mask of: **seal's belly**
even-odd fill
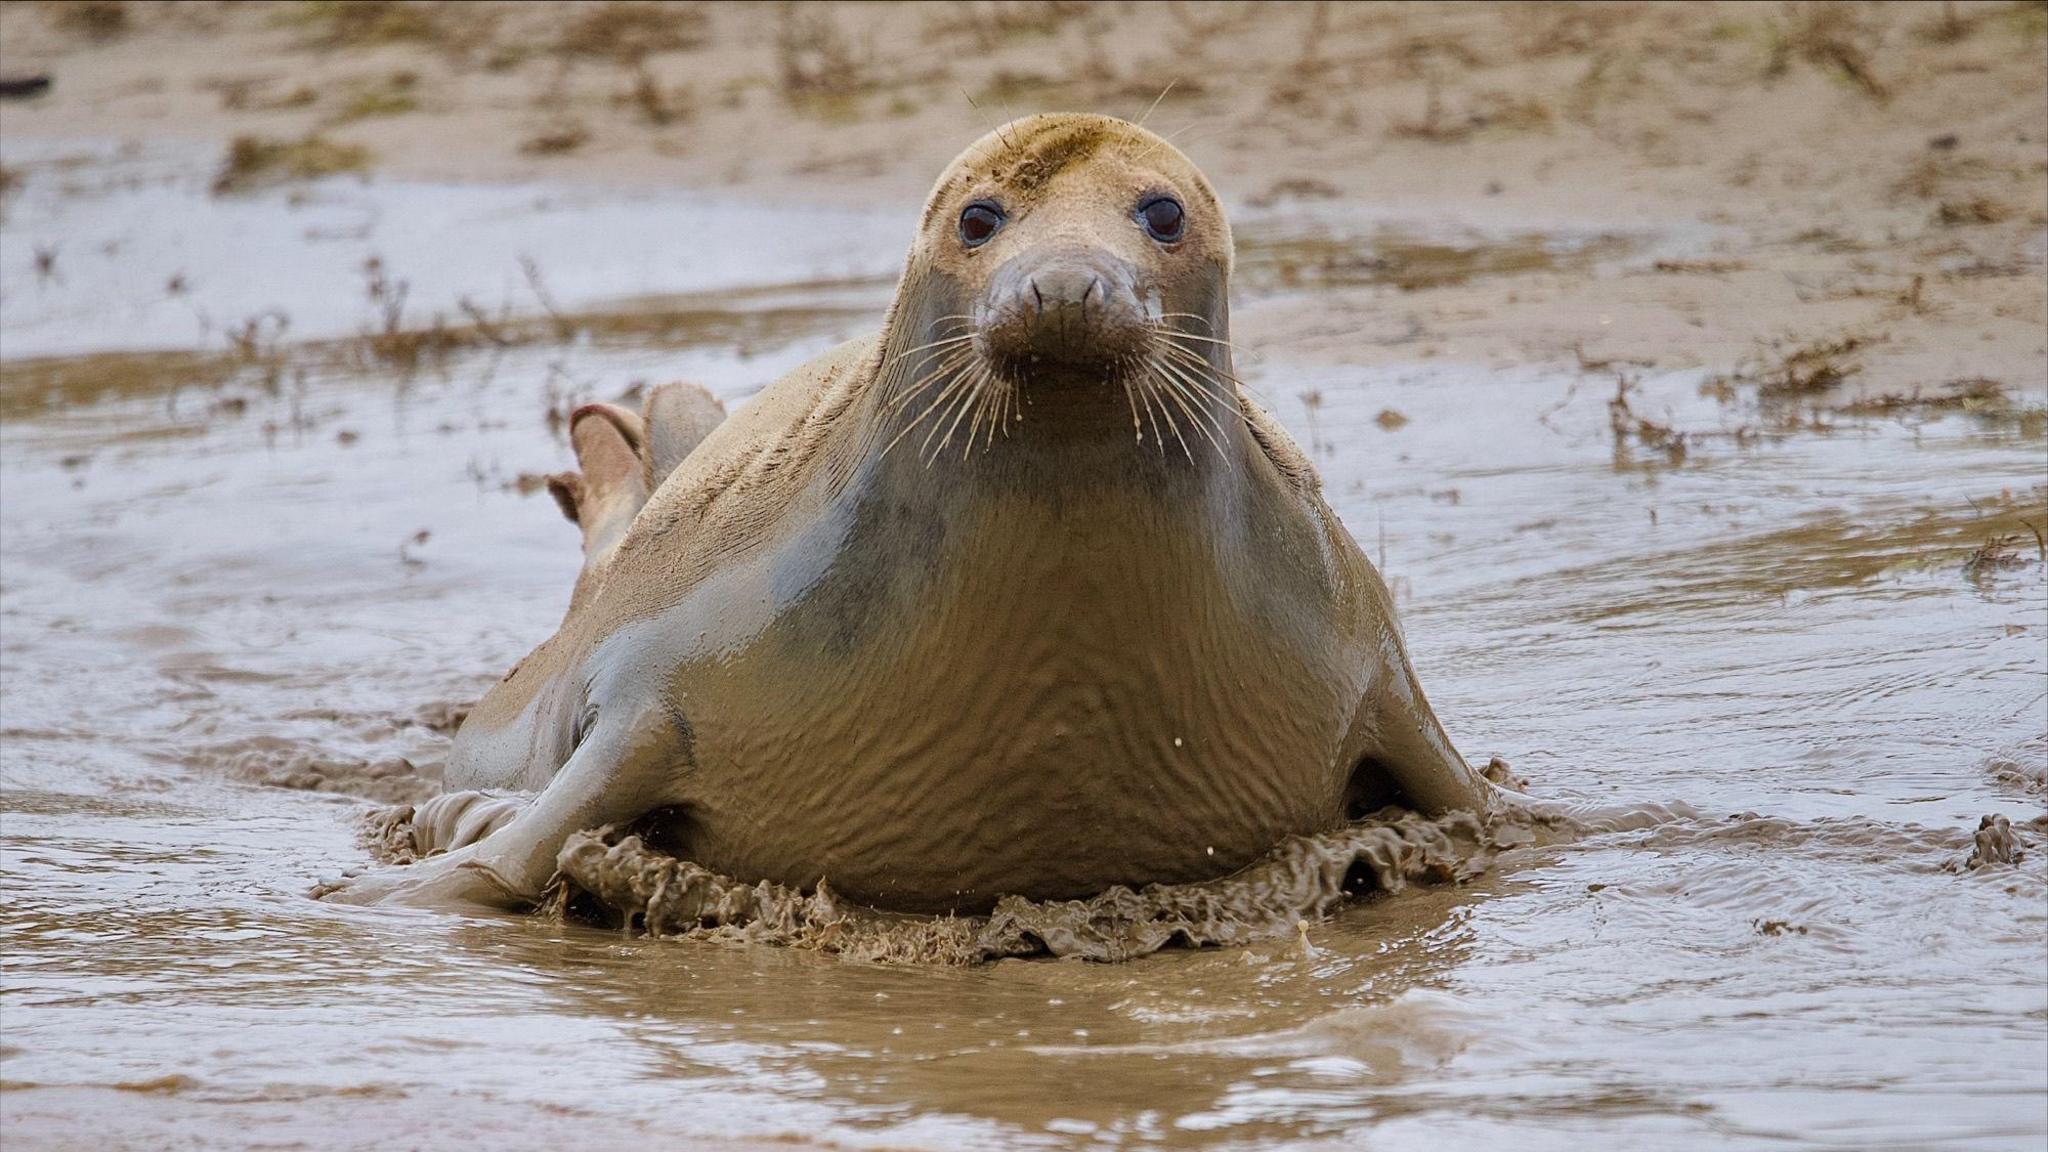
[[[823,878],[854,899],[905,910],[980,910],[1004,893],[1056,899],[1091,895],[1113,885],[1197,880],[1239,868],[1287,835],[1325,829],[1340,820],[1349,767],[1342,748],[1360,687],[1333,651],[1305,653],[1275,637],[1186,630],[1167,643],[1140,618],[1090,629],[1007,627],[971,648],[921,644],[832,668],[760,654],[683,675],[697,744],[685,849],[692,859],[731,874],[808,886]]]

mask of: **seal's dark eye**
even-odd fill
[[[1003,225],[1005,218],[998,206],[986,201],[976,201],[965,208],[960,216],[959,231],[963,242],[970,247],[976,247],[990,239]]]
[[[1146,202],[1138,208],[1138,218],[1150,236],[1159,241],[1168,243],[1178,240],[1182,235],[1184,224],[1184,212],[1180,203],[1169,197],[1157,197]]]

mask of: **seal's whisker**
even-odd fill
[[[937,418],[927,430],[919,448],[927,469],[945,447],[943,440],[935,450],[933,443],[947,423],[948,416],[954,416],[954,427],[958,422],[958,414],[964,414],[966,407],[978,391],[982,371],[978,369],[971,372],[964,372],[933,405],[940,410]],[[945,435],[950,440],[951,431]]]
[[[1007,440],[1011,434],[1011,424],[1023,421],[1020,390],[1014,382],[1006,382],[1004,394],[1005,398],[1005,409],[1003,425],[1003,434]]]
[[[1149,376],[1142,373],[1139,377],[1139,396],[1145,400],[1145,422],[1150,425],[1153,432],[1153,443],[1159,446],[1159,457],[1165,460],[1165,437],[1159,434],[1159,407],[1152,403],[1159,398],[1159,387]]]
[[[977,114],[981,116],[991,131],[1002,143],[1005,149],[1014,151],[1015,145],[1004,132],[1005,125],[998,125],[991,122],[987,114],[964,87],[960,87],[960,91]]]
[[[992,446],[997,425],[1000,424],[1004,438],[1008,439],[1010,435],[1010,424],[1018,390],[1014,382],[1005,379],[996,381],[995,402],[984,446],[984,450]]]
[[[1154,441],[1158,444],[1162,455],[1164,455],[1165,443],[1160,433],[1157,414],[1154,409],[1154,392],[1147,377],[1139,376],[1139,394],[1143,400],[1145,414],[1152,431]]]
[[[985,386],[989,380],[989,374],[985,366],[968,378],[972,384],[960,396],[948,410],[954,412],[953,419],[926,463],[927,467],[942,455],[971,407],[983,394]],[[930,441],[931,435],[936,432],[938,424],[934,423],[932,431],[927,434],[926,443]],[[971,444],[972,432],[968,438]]]
[[[970,356],[956,353],[913,383],[890,397],[882,406],[885,412],[892,411],[905,405],[930,388],[941,385],[958,374],[971,360]]]
[[[1157,318],[1161,320],[1172,319],[1189,319],[1194,320],[1213,330],[1214,324],[1208,317],[1200,314],[1188,312],[1164,312],[1159,314]]]
[[[970,332],[962,334],[948,336],[915,346],[898,353],[890,360],[891,364],[917,353],[941,347],[959,344],[974,339],[977,333]]]
[[[1203,377],[1200,364],[1176,363],[1169,359],[1160,361],[1160,366],[1180,380],[1195,393],[1214,401],[1215,408],[1204,409],[1216,420],[1215,426],[1220,435],[1232,418],[1249,426],[1250,418],[1244,409],[1241,396],[1234,391],[1222,388],[1217,382]],[[1226,416],[1218,409],[1227,409],[1230,415]]]
[[[1235,399],[1209,381],[1205,380],[1188,366],[1169,359],[1160,359],[1153,363],[1192,400],[1205,400],[1217,405],[1235,405]],[[1220,432],[1223,427],[1219,422],[1216,426]],[[1205,407],[1205,414],[1213,414]]]
[[[1165,98],[1179,82],[1177,77],[1166,85],[1135,123],[1134,127],[1142,128],[1145,123]]]
[[[1236,352],[1243,350],[1229,340],[1196,334],[1170,328],[1166,328],[1157,334],[1169,339],[1193,341],[1205,344],[1229,348]]]
[[[926,365],[920,366],[926,369],[911,388],[919,387],[937,375],[953,370],[973,357],[976,351],[970,347],[951,347],[947,350],[928,358]]]
[[[1165,325],[1152,325],[1151,332],[1155,337],[1193,350],[1196,344],[1223,348],[1239,354],[1245,354],[1245,350],[1231,341],[1184,331]]]
[[[1160,344],[1160,351],[1165,355],[1220,383],[1225,382],[1239,388],[1248,387],[1243,380],[1230,371],[1219,367],[1207,358],[1185,347],[1169,344]]]
[[[1147,381],[1157,390],[1162,398],[1160,408],[1172,433],[1190,462],[1194,459],[1192,450],[1181,433],[1178,422],[1174,419],[1172,409],[1165,401],[1172,398],[1193,420],[1193,415],[1184,402],[1180,400],[1162,387],[1166,382],[1164,377],[1159,376],[1156,371],[1147,374]]]
[[[992,378],[987,385],[979,390],[967,436],[963,446],[963,460],[972,450],[974,441],[985,419],[988,421],[988,438],[984,443],[984,451],[992,442],[997,416],[1002,405],[1001,383]]]
[[[1156,361],[1159,367],[1187,388],[1190,396],[1203,398],[1217,406],[1235,408],[1238,402],[1234,390],[1204,372],[1203,367],[1171,356],[1161,356]]]
[[[1136,399],[1133,391],[1130,377],[1127,375],[1123,378],[1122,385],[1130,411],[1133,425],[1135,443],[1142,445],[1144,438],[1143,428],[1138,415]]]
[[[947,379],[945,385],[918,414],[904,425],[882,450],[881,456],[885,457],[894,446],[935,412],[967,382],[967,374],[956,370]]]
[[[1133,163],[1144,158],[1163,146],[1170,145],[1174,140],[1190,130],[1210,123],[1206,121],[1192,121],[1171,133],[1158,139],[1143,151],[1129,158]]]
[[[1228,467],[1231,459],[1222,442],[1224,428],[1219,417],[1200,402],[1196,395],[1188,390],[1184,379],[1174,367],[1164,362],[1156,362],[1154,367],[1168,387],[1166,395],[1182,408],[1196,428],[1209,442],[1216,451],[1219,459]]]
[[[1208,359],[1185,349],[1167,345],[1159,345],[1158,350],[1161,361],[1179,365],[1189,371],[1194,380],[1219,399],[1224,399],[1231,389],[1224,385],[1239,383],[1234,376],[1218,368]]]

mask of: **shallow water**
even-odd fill
[[[687,376],[736,401],[806,355],[874,322],[910,208],[781,254],[795,284],[770,292],[731,235],[759,218],[745,206],[580,199],[560,217],[595,236],[533,253],[564,313],[606,309],[604,285],[641,297],[627,319],[571,321],[575,336],[455,350],[408,367],[301,340],[376,327],[358,265],[372,251],[418,283],[414,316],[472,298],[536,311],[505,244],[566,199],[543,192],[330,183],[297,208],[280,192],[217,208],[174,157],[160,179],[56,194],[64,168],[35,167],[0,227],[0,540],[0,849],[6,885],[0,1112],[9,1146],[387,1146],[449,1133],[515,1147],[589,1139],[798,1136],[889,1147],[1580,1147],[2038,1147],[2048,1130],[2048,851],[2013,866],[1953,871],[1981,814],[2039,815],[2048,765],[2048,585],[2023,522],[2048,519],[2041,421],[1938,414],[1783,430],[1752,405],[1700,398],[1697,373],[1648,378],[1631,403],[1697,436],[1683,461],[1614,439],[1608,380],[1434,362],[1373,374],[1294,362],[1268,347],[1250,383],[1317,453],[1330,499],[1396,588],[1421,677],[1467,756],[1504,755],[1549,798],[1695,805],[1706,817],[1514,853],[1474,882],[1368,901],[1268,946],[1163,954],[1125,965],[1014,961],[955,971],[861,965],[790,949],[633,938],[530,919],[330,907],[305,898],[315,880],[366,862],[354,824],[370,802],[428,792],[450,716],[554,626],[577,566],[575,533],[520,476],[569,463],[550,412],[645,381]],[[192,319],[195,299],[224,316],[279,305],[294,324],[238,358],[118,358],[61,368],[25,356],[226,344]],[[175,261],[120,248],[147,221],[147,252],[206,253],[222,227],[268,227],[269,247],[190,270],[190,295],[149,294]],[[1469,275],[1525,274],[1526,228],[1457,233]],[[369,230],[340,241],[292,216],[345,202]],[[2009,566],[1964,567],[1969,552],[1999,533],[2026,539]],[[658,238],[626,247],[603,239],[641,211],[660,215]],[[61,235],[60,281],[40,282],[25,250]],[[1596,259],[1640,260],[1658,241],[1639,238]],[[1314,277],[1249,290],[1313,291]]]

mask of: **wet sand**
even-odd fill
[[[0,508],[0,847],[6,885],[0,1126],[10,1147],[393,1147],[455,1132],[514,1148],[585,1140],[908,1147],[1895,1147],[2038,1148],[2048,1081],[2048,860],[2036,822],[2048,797],[2048,579],[2034,532],[2048,522],[2048,161],[2037,9],[1958,5],[1959,34],[1933,9],[1857,9],[1846,32],[1731,8],[1481,19],[1430,8],[1257,18],[1192,6],[1137,51],[1115,48],[1136,17],[1062,22],[971,62],[973,36],[862,8],[831,14],[889,84],[789,102],[775,25],[737,30],[715,11],[705,47],[647,55],[659,83],[699,85],[695,115],[659,129],[605,98],[633,69],[577,55],[565,86],[593,141],[556,157],[517,150],[529,106],[488,97],[554,66],[548,51],[499,72],[414,41],[302,48],[263,69],[319,88],[312,109],[223,109],[202,37],[258,50],[312,35],[264,10],[154,20],[98,45],[29,7],[0,8],[0,65],[50,61],[60,82],[44,103],[0,105]],[[558,618],[577,565],[575,536],[530,478],[569,464],[560,421],[574,403],[680,375],[737,403],[789,365],[876,322],[926,179],[982,122],[940,99],[1035,65],[1052,83],[1007,87],[1009,104],[1144,110],[1135,89],[1206,20],[1239,49],[1153,113],[1219,181],[1241,240],[1237,317],[1248,382],[1314,453],[1332,503],[1396,588],[1414,658],[1463,752],[1507,757],[1546,799],[1677,812],[1679,819],[1503,848],[1481,875],[1353,901],[1291,933],[1112,965],[1013,959],[961,969],[867,963],[715,933],[656,939],[546,920],[328,907],[305,898],[318,879],[370,863],[358,826],[378,806],[427,796],[459,712]],[[371,174],[212,193],[232,135],[304,133],[343,74],[418,70],[421,108],[329,129],[375,153]],[[1312,20],[1327,19],[1327,82],[1283,94]],[[2021,859],[1969,866],[1987,812],[2017,828]],[[1493,91],[1541,96],[1549,119],[1489,104]],[[1884,96],[1854,78],[1829,35],[1858,50]],[[1088,79],[1087,38],[1105,43],[1113,80]],[[728,107],[718,85],[749,70],[763,76]]]

